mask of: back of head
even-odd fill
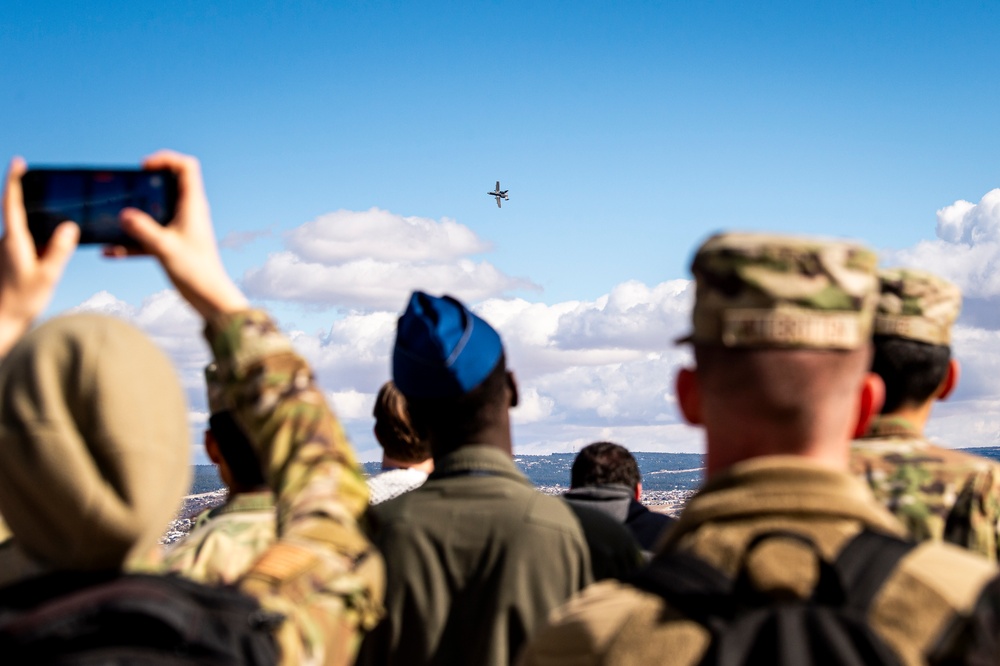
[[[415,430],[412,426],[406,399],[391,380],[384,384],[377,395],[373,411],[375,422],[374,430],[379,443],[383,448],[386,456],[403,463],[420,463],[431,457],[430,446]]]
[[[828,415],[850,419],[850,404],[868,366],[873,311],[877,296],[875,275],[876,255],[867,249],[846,242],[753,233],[729,233],[713,236],[698,249],[691,268],[697,284],[692,333],[682,341],[694,343],[698,379],[704,403],[716,426],[739,419],[766,425],[775,438],[786,437],[788,442],[805,441],[817,431],[828,427]]]
[[[633,455],[623,446],[609,442],[595,442],[581,449],[574,461],[571,470],[571,488],[614,484],[623,485],[635,491],[641,481],[641,477],[638,465]]]
[[[892,413],[903,407],[922,405],[931,398],[946,376],[951,358],[951,329],[961,309],[961,293],[957,286],[933,274],[913,269],[890,269],[879,272],[880,294],[874,325],[875,353],[871,369],[881,376],[886,386],[886,396],[883,413]]]
[[[89,314],[55,318],[30,332],[13,348],[0,367],[0,509],[20,547],[44,565],[56,570],[98,570],[119,568],[130,557],[154,546],[188,487],[190,438],[184,396],[170,361],[142,332],[120,320]]]
[[[496,331],[459,301],[449,296],[437,297],[414,291],[403,315],[399,318],[393,354],[393,381],[407,401],[413,425],[420,436],[428,439],[436,458],[455,447],[474,442],[469,440],[492,428],[506,427],[506,411],[510,405],[506,390],[506,369],[502,344]]]
[[[205,374],[208,402],[210,412],[209,429],[219,454],[224,461],[232,482],[236,488],[245,491],[265,486],[266,482],[261,464],[246,433],[236,420],[233,413],[233,406],[227,398],[222,384],[218,381],[216,364],[212,363],[205,370]]]

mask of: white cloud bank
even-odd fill
[[[399,309],[412,289],[420,289],[436,293],[446,292],[473,302],[521,289],[538,289],[530,280],[508,276],[487,261],[474,261],[469,257],[489,251],[492,247],[467,227],[447,218],[437,221],[424,218],[401,216],[376,208],[364,212],[340,211],[324,215],[289,232],[285,238],[286,249],[270,255],[262,266],[246,272],[241,283],[251,297],[270,300],[294,301],[317,306],[368,309]]]
[[[418,277],[429,291],[457,293],[502,334],[511,368],[519,379],[521,403],[513,412],[517,453],[573,451],[594,440],[609,439],[641,451],[701,451],[701,432],[680,422],[672,386],[678,366],[689,361],[689,352],[672,341],[687,332],[693,288],[689,280],[672,280],[653,285],[628,280],[594,301],[569,301],[551,304],[506,296],[505,291],[520,283],[488,265],[467,258],[489,247],[470,230],[450,220],[437,221],[403,217],[374,209],[360,214],[341,211],[301,226],[286,237],[288,250],[271,256],[261,268],[248,272],[243,284],[259,298],[281,298],[309,304],[355,305],[361,309],[336,316],[323,334],[289,331],[295,346],[310,361],[336,412],[342,418],[363,459],[376,459],[380,453],[371,435],[371,410],[378,387],[388,378],[397,312]],[[977,204],[961,201],[938,211],[937,239],[885,253],[883,264],[920,266],[948,276],[970,294],[954,337],[955,354],[963,364],[963,378],[954,398],[936,408],[928,433],[953,446],[1000,445],[1000,272],[993,269],[1000,266],[1000,190],[993,190]],[[163,291],[134,307],[103,291],[77,308],[125,317],[148,331],[176,362],[191,401],[193,426],[201,427],[205,410],[201,369],[209,358],[195,314],[172,291]],[[327,284],[310,284],[309,276],[344,276]]]

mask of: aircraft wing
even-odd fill
[[[502,208],[501,201],[501,197],[499,196],[496,197],[496,203],[497,201],[498,208]]]
[[[497,181],[495,191],[499,192],[500,190],[500,181]]]

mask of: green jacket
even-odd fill
[[[503,451],[487,446],[470,444],[436,461],[436,470],[422,487],[373,508],[374,540],[385,556],[387,572],[386,619],[365,639],[359,664],[465,664],[479,666],[499,666],[511,663],[525,640],[544,622],[549,612],[591,581],[588,549],[573,513],[562,500],[539,493]]]
[[[981,554],[996,562],[1000,548],[1000,465],[986,458],[932,444],[911,424],[902,418],[878,417],[872,425],[867,435],[852,444],[851,471],[868,483],[877,499],[903,523],[912,537],[918,540],[944,540]]]

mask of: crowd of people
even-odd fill
[[[598,441],[580,450],[564,498],[539,493],[513,463],[510,409],[518,404],[518,386],[498,332],[456,298],[413,292],[398,322],[390,379],[378,393],[373,415],[384,471],[366,480],[309,367],[267,313],[253,308],[221,265],[197,160],[166,151],[149,157],[143,166],[175,171],[180,186],[176,217],[164,227],[139,210],[122,210],[120,222],[142,252],[156,258],[177,290],[202,318],[214,362],[205,370],[211,415],[204,445],[230,492],[225,504],[202,515],[189,536],[165,552],[156,540],[188,485],[187,407],[170,362],[143,333],[121,320],[89,314],[62,315],[36,326],[76,245],[80,231],[71,221],[60,225],[44,248],[34,247],[19,185],[24,161],[12,161],[5,182],[0,250],[0,537],[0,650],[5,663],[396,664],[504,665],[764,663],[943,664],[1000,662],[999,465],[933,444],[922,434],[934,403],[952,393],[960,373],[949,346],[962,295],[947,281],[918,269],[877,270],[874,252],[843,241],[751,233],[715,234],[697,249],[692,264],[696,293],[690,333],[676,342],[692,347],[693,363],[676,374],[676,397],[683,419],[705,430],[705,482],[675,521],[641,506],[642,479],[634,457],[620,444]],[[109,258],[135,254],[134,247],[109,247]]]

